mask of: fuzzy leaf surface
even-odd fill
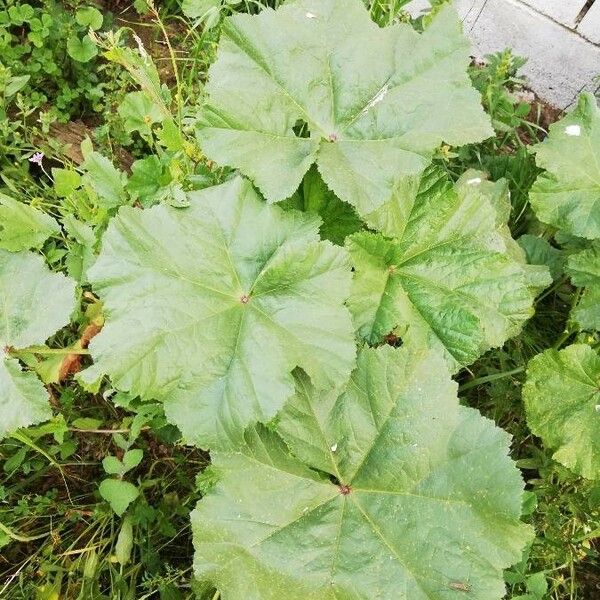
[[[190,194],[191,207],[182,209],[159,205],[147,210],[122,207],[104,237],[102,253],[87,275],[106,306],[106,325],[89,346],[96,364],[83,375],[88,384],[107,374],[118,389],[148,398],[165,400],[168,417],[179,426],[188,442],[211,448],[234,443],[248,424],[271,419],[295,391],[291,370],[300,365],[320,388],[344,384],[354,365],[355,349],[351,318],[343,304],[349,293],[351,274],[346,250],[318,239],[319,219],[264,204],[248,181],[238,178],[220,186]]]
[[[318,393],[304,375],[299,377],[297,394],[285,408],[278,426],[283,439],[265,430],[249,431],[245,451],[213,454],[214,470],[220,480],[199,503],[191,518],[194,531],[196,577],[217,587],[225,600],[390,600],[444,600],[465,598],[464,588],[476,600],[498,600],[505,594],[502,569],[519,560],[522,548],[531,537],[529,528],[519,521],[523,483],[508,454],[509,436],[474,410],[459,406],[455,387],[442,356],[384,347],[362,351],[348,388],[340,395]]]
[[[550,134],[544,142],[536,146],[536,163],[548,171],[538,178],[531,191],[531,204],[537,216],[542,222],[550,224],[569,234],[590,239],[600,239],[600,112],[594,95],[585,93],[580,98],[577,107],[564,118],[550,127]]]
[[[547,446],[555,451],[553,458],[578,474],[591,479],[600,478],[600,358],[594,350],[585,344],[576,344],[559,351],[551,349],[535,357],[529,364],[527,378],[523,391],[528,424],[533,433],[541,438]]]
[[[372,344],[380,343],[386,335],[394,333],[411,345],[433,347],[444,353],[453,371],[469,364],[490,348],[502,345],[509,337],[518,333],[523,323],[532,315],[535,292],[551,282],[547,267],[526,265],[523,251],[511,237],[507,225],[509,202],[505,184],[485,182],[481,173],[469,172],[454,186],[434,170],[424,177],[413,204],[405,203],[395,218],[386,220],[388,234],[395,233],[393,239],[367,231],[349,237],[348,245],[355,270],[353,289],[348,303],[360,337]]]
[[[11,253],[0,249],[0,438],[17,429],[41,422],[51,416],[48,392],[33,373],[22,370],[18,361],[7,353],[7,349],[24,349],[30,346],[42,344],[59,329],[66,325],[74,308],[74,298],[75,282],[60,274],[51,273],[40,256],[27,252]]]
[[[208,96],[199,128],[199,139],[206,154],[218,163],[235,167],[252,180],[271,203],[286,199],[296,191],[310,166],[316,163],[325,183],[340,199],[353,205],[361,215],[370,214],[393,196],[404,177],[420,173],[429,164],[433,151],[444,141],[454,146],[480,141],[494,134],[466,72],[470,51],[459,18],[450,6],[443,9],[423,34],[418,34],[408,23],[382,29],[373,22],[361,0],[298,0],[287,3],[276,11],[266,8],[258,16],[236,15],[226,20],[216,62],[212,65],[206,89]]]

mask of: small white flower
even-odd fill
[[[581,133],[581,127],[578,125],[570,125],[565,128],[565,133],[570,136],[580,137]]]
[[[307,18],[310,19],[315,19],[316,17],[316,15],[310,12],[307,12],[306,15]]]
[[[337,450],[338,444],[336,443],[332,445],[330,449],[331,449],[331,452],[336,452]]]
[[[36,164],[40,166],[42,165],[44,157],[44,153],[42,152],[36,152],[29,158],[29,162]]]
[[[481,182],[482,184],[482,179],[480,177],[476,177],[467,181],[467,184],[470,185],[479,185]]]

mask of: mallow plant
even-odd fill
[[[203,496],[193,514],[196,580],[224,600],[398,600],[499,599],[504,595],[503,570],[518,561],[534,533],[520,521],[523,481],[509,454],[510,436],[474,410],[460,405],[452,375],[519,332],[533,312],[534,298],[551,280],[546,265],[531,266],[507,226],[511,203],[505,182],[488,182],[484,173],[470,171],[454,182],[432,159],[442,142],[455,146],[480,142],[494,133],[468,77],[469,47],[453,9],[442,7],[419,34],[408,23],[379,28],[360,0],[290,0],[277,9],[227,18],[196,130],[204,155],[231,174],[219,185],[188,193],[186,203],[160,202],[148,208],[123,200],[108,207],[111,218],[97,258],[86,271],[85,285],[103,302],[104,327],[89,345],[91,364],[76,377],[87,390],[98,390],[109,381],[111,389],[163,403],[167,418],[180,429],[184,441],[212,452]],[[38,235],[0,251],[2,366],[0,370],[2,433],[43,420],[50,414],[44,387],[22,357],[44,353],[44,341],[67,322],[75,304],[75,282],[52,272],[31,252],[45,236]],[[599,227],[581,201],[568,200],[593,182],[570,180],[558,158],[589,163],[589,157],[557,149],[562,126],[538,152],[541,165],[550,169],[533,194],[537,210],[572,235],[594,238]],[[566,126],[581,133],[568,140],[598,144],[597,108],[584,96],[582,114]],[[576,285],[591,286],[587,260],[597,256],[592,243],[569,263]],[[596,386],[600,361],[589,347],[580,353]],[[582,297],[576,319],[590,319],[590,286]],[[558,202],[577,205],[571,212],[551,208]],[[50,237],[57,223],[44,223]],[[532,364],[531,377],[546,364]],[[539,385],[553,385],[542,373]]]
[[[530,362],[524,396],[529,426],[554,453],[554,458],[581,476],[591,479],[600,479],[600,357],[595,332],[600,331],[600,111],[593,94],[582,94],[577,106],[560,121],[552,126],[549,137],[535,148],[537,163],[547,171],[539,177],[531,191],[531,203],[539,219],[550,226],[553,237],[550,241],[560,248],[558,255],[563,272],[577,290],[565,333],[552,348],[537,356]],[[546,241],[543,255],[548,264],[556,263],[557,250]]]

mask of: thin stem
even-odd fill
[[[132,429],[90,429],[72,428],[67,429],[72,432],[84,433],[101,434],[113,434],[118,433],[123,434],[130,433]],[[140,431],[145,431],[151,428],[149,426],[145,426],[140,429]]]
[[[566,330],[556,342],[553,346],[553,349],[557,350],[570,338],[573,333],[574,332],[570,330]]]
[[[525,366],[521,366],[512,370],[500,373],[498,373],[478,378],[466,383],[459,387],[459,393],[463,392],[483,384],[506,378],[523,372],[525,371]]]
[[[49,532],[42,534],[34,536],[23,536],[15,533],[10,529],[4,525],[0,521],[0,531],[4,532],[8,537],[14,540],[19,542],[26,543],[30,542],[47,537],[49,534]]]
[[[565,330],[559,339],[555,343],[552,348],[556,350],[560,349],[561,347],[575,332],[569,319]],[[569,313],[572,313],[572,311],[578,304],[583,292],[583,288],[578,288],[572,297],[571,302],[571,307]]]
[[[553,285],[549,288],[543,293],[538,296],[535,302],[537,304],[556,291],[569,280],[567,276],[563,276]]]
[[[182,89],[176,57],[167,32],[163,22],[155,6],[153,0],[147,4],[157,21],[165,39],[173,69],[176,82],[177,93],[178,122],[180,130],[182,126],[183,108]]]
[[[83,349],[73,349],[67,348],[55,349],[47,348],[44,346],[33,346],[22,350],[14,351],[18,354],[22,354],[26,353],[29,354],[52,355],[89,355],[89,350]]]

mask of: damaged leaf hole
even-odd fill
[[[302,119],[298,119],[293,127],[293,131],[296,137],[301,138],[310,138],[310,129],[308,123]]]

